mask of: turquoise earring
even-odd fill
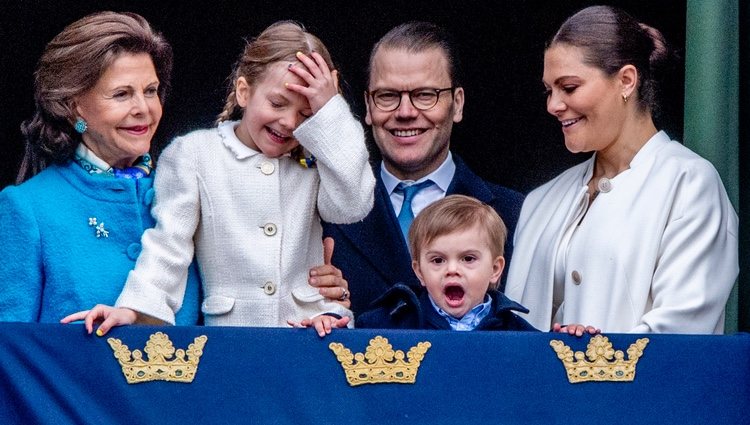
[[[87,122],[81,118],[77,118],[77,119],[74,126],[75,129],[78,133],[83,134],[87,129]]]

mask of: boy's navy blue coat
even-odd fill
[[[351,295],[351,309],[356,316],[372,308],[371,303],[386,292],[394,283],[401,282],[418,287],[419,283],[411,267],[411,258],[401,232],[399,224],[388,194],[381,178],[380,163],[376,163],[374,170],[376,180],[375,197],[373,209],[363,221],[347,225],[323,223],[324,236],[333,237],[336,243],[331,263],[340,269],[348,282]],[[455,174],[446,194],[461,194],[474,197],[495,209],[508,227],[508,235],[505,247],[506,270],[501,278],[503,283],[507,273],[508,265],[512,259],[512,242],[514,232],[524,198],[521,193],[485,181],[472,172],[456,154],[452,156],[456,165]]]
[[[373,303],[376,308],[358,316],[355,324],[355,328],[408,329],[450,329],[448,321],[439,315],[432,305],[426,291],[420,290],[421,295],[417,295],[408,285],[398,283]],[[516,302],[511,300],[500,292],[491,289],[488,293],[492,296],[491,312],[479,324],[475,330],[501,330],[524,331],[539,331],[512,311],[517,311],[527,313],[528,310]]]

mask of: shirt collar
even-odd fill
[[[492,299],[490,295],[486,293],[484,302],[474,307],[461,318],[457,319],[447,313],[437,306],[431,296],[429,299],[434,309],[439,315],[447,320],[452,330],[463,331],[469,331],[474,330],[485,317],[489,314],[491,309]]]
[[[445,160],[436,170],[414,182],[415,183],[420,183],[429,179],[444,192],[446,192],[455,174],[456,166],[450,150]],[[381,177],[386,188],[390,195],[402,181],[387,170],[383,162],[381,162]]]
[[[219,124],[217,128],[220,135],[221,135],[223,144],[234,153],[237,159],[244,159],[259,154],[259,152],[249,147],[239,140],[235,133],[235,128],[239,125],[239,121],[224,121]]]
[[[107,162],[100,158],[90,149],[84,143],[79,143],[76,148],[73,160],[87,172],[91,175],[95,174],[110,177],[132,179],[137,179],[151,175],[153,168],[153,162],[149,153],[146,153],[136,159],[135,163],[128,167],[122,168],[117,168],[110,166]]]
[[[79,143],[76,149],[75,154],[76,162],[91,174],[98,174],[107,173],[112,174],[112,167],[98,156],[83,143]]]

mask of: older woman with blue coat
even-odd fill
[[[172,69],[172,50],[167,41],[140,16],[132,13],[99,12],[85,17],[69,25],[48,44],[38,64],[34,79],[36,112],[22,127],[26,140],[26,152],[18,178],[19,185],[9,187],[0,192],[0,239],[4,244],[4,261],[0,262],[0,321],[39,322],[58,322],[70,312],[85,309],[97,303],[115,301],[140,251],[140,239],[143,232],[155,224],[150,212],[153,195],[153,165],[149,152],[152,139],[162,116],[162,108]],[[183,304],[177,319],[177,324],[195,324],[198,320],[198,276],[193,269],[185,278],[188,282]]]

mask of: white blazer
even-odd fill
[[[564,172],[559,176],[530,193],[525,200],[514,239],[514,251],[506,287],[506,295],[530,309],[527,319],[537,328],[549,329],[552,323],[553,282],[558,252],[564,269],[564,299],[557,316],[561,323],[593,325],[605,332],[722,333],[725,305],[738,274],[738,219],[715,168],[707,161],[677,142],[673,141],[662,131],[648,141],[634,157],[629,168],[612,179],[612,191],[599,194],[574,232],[567,248],[560,249],[565,230],[576,226],[587,203],[587,182],[591,179],[595,157]]]

